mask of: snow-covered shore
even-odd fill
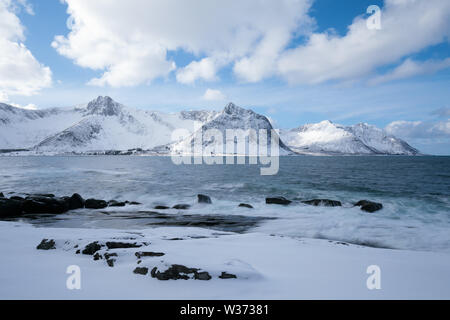
[[[18,222],[0,222],[0,299],[450,299],[450,254],[442,253],[380,249],[357,246],[323,240],[303,239],[273,236],[257,233],[237,234],[197,228],[166,227],[132,231],[128,230],[41,228]],[[161,281],[150,276],[134,274],[133,270],[138,266],[152,268],[156,266],[162,272],[174,263],[208,272],[213,277],[210,281],[192,280],[177,280]],[[95,262],[92,255],[75,254],[94,240],[101,244],[107,241],[118,241],[141,244],[141,248],[109,249],[108,253],[118,253],[113,267],[109,267],[104,258]],[[70,290],[66,288],[67,266],[78,265],[81,271],[81,290]],[[377,265],[381,270],[381,290],[368,290],[366,283],[368,278],[367,267]],[[54,239],[56,250],[36,250],[37,245],[44,239]],[[164,252],[164,256],[140,258],[141,264],[135,254],[140,251]],[[238,279],[220,279],[221,272],[235,274]],[[98,252],[102,254],[107,251],[105,246]]]

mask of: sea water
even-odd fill
[[[0,157],[0,189],[6,196],[36,193],[52,193],[58,196],[71,195],[76,192],[87,198],[137,201],[143,205],[99,210],[82,209],[55,216],[26,217],[19,220],[39,226],[132,229],[148,228],[157,226],[150,217],[156,205],[172,206],[176,204],[184,203],[193,205],[189,210],[167,210],[158,212],[183,220],[186,227],[191,219],[197,221],[199,217],[220,217],[224,223],[218,226],[211,223],[211,228],[232,225],[234,220],[244,225],[249,221],[246,228],[221,228],[225,231],[256,232],[298,238],[319,238],[385,248],[450,252],[450,157],[413,157],[391,156],[367,157],[362,156],[342,157],[321,157],[299,156],[281,157],[279,173],[273,176],[261,176],[259,165],[176,165],[168,157],[98,156],[30,156],[26,157]],[[343,207],[316,207],[302,204],[301,200],[323,198],[342,201]],[[363,199],[379,202],[385,207],[380,211],[373,213],[364,212],[352,204]],[[290,206],[266,205],[265,197],[282,196],[294,201]],[[197,194],[206,194],[212,198],[212,205],[197,204]],[[240,203],[251,204],[255,209],[237,207]]]

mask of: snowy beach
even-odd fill
[[[450,299],[450,293],[450,255],[445,253],[418,252],[371,248],[324,240],[271,236],[258,233],[241,234],[227,233],[195,228],[159,228],[147,230],[70,229],[38,228],[15,222],[0,222],[0,250],[2,257],[0,267],[0,299],[7,299]],[[208,281],[194,280],[177,280],[161,281],[150,276],[132,273],[136,266],[165,269],[171,264],[180,264],[192,268],[199,268],[209,273],[213,279]],[[141,248],[113,249],[107,251],[118,254],[113,268],[103,259],[94,262],[92,255],[76,254],[77,248],[82,248],[93,241],[103,243],[110,241],[122,241],[126,243],[148,243]],[[81,271],[81,290],[69,290],[65,284],[69,276],[66,272],[70,265],[79,266]],[[365,272],[370,265],[378,265],[381,270],[381,290],[369,290],[366,283],[370,275]],[[144,257],[138,266],[135,252],[154,251],[164,253],[163,257]],[[45,238],[55,240],[55,250],[36,250],[37,245]],[[237,279],[219,279],[222,272],[236,275]],[[184,240],[168,240],[176,237]]]

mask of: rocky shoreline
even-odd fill
[[[44,239],[37,245],[36,249],[45,251],[61,249],[65,251],[72,251],[77,255],[92,256],[93,261],[104,261],[108,267],[113,268],[119,259],[126,260],[130,260],[134,256],[136,260],[136,266],[132,272],[137,275],[146,276],[148,275],[155,279],[163,281],[172,280],[190,280],[188,279],[207,281],[215,278],[224,280],[229,279],[238,279],[238,276],[229,271],[214,272],[206,271],[201,268],[194,268],[179,264],[172,264],[159,259],[167,254],[161,252],[149,251],[154,250],[151,243],[143,241],[136,241],[137,237],[130,237],[119,241],[115,239],[103,240],[99,240],[83,244],[86,240],[80,239],[76,242],[69,240]],[[246,277],[242,275],[241,279]]]
[[[2,193],[0,193],[0,218],[5,218],[22,216],[28,214],[61,214],[78,209],[90,209],[94,210],[103,209],[110,207],[120,207],[141,205],[141,203],[131,201],[105,200],[90,198],[85,200],[80,194],[75,193],[71,196],[58,197],[53,194],[29,194],[24,197],[14,196],[8,198]],[[342,207],[342,202],[328,199],[313,199],[311,200],[303,200],[299,203],[314,206],[337,207]],[[352,205],[357,206],[363,211],[371,213],[381,210],[384,205],[367,200],[361,200]],[[293,200],[289,200],[283,197],[269,197],[265,200],[268,205],[280,205],[287,206],[296,202]],[[167,206],[159,205],[154,208],[156,210],[166,210],[170,209],[185,210],[190,209],[191,204],[176,204],[171,207]],[[211,199],[208,195],[198,194],[197,199],[198,203],[207,204],[213,204]],[[252,204],[241,203],[237,206],[253,209]]]

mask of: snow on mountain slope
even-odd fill
[[[0,149],[11,149],[30,148],[49,136],[61,131],[81,120],[82,116],[78,111],[78,107],[72,108],[54,108],[43,110],[26,110],[18,108],[5,104],[0,104]]]
[[[99,97],[92,101],[84,108],[78,110],[83,116],[81,121],[47,138],[35,146],[35,150],[41,152],[79,152],[109,150],[126,150],[136,148],[149,149],[170,143],[172,134],[175,129],[183,128],[193,133],[195,122],[200,119],[207,119],[214,114],[200,111],[169,114],[160,113],[130,108],[116,102],[109,97]]]
[[[171,151],[180,154],[201,154],[205,155],[220,154],[258,155],[258,141],[259,130],[266,129],[266,137],[268,146],[270,147],[271,139],[271,131],[273,128],[269,120],[264,116],[256,113],[251,110],[241,108],[230,102],[222,112],[216,115],[211,121],[207,122],[198,130],[183,140],[170,146]],[[227,135],[227,130],[237,130],[245,130],[253,129],[256,135],[249,134],[245,137],[241,137],[241,141],[245,141],[245,149],[238,150],[238,137]],[[293,153],[281,140],[279,142],[280,146],[279,150],[281,155]],[[214,132],[214,131],[221,134],[222,139],[216,139],[216,137],[208,136],[208,132]],[[198,151],[194,146],[196,140],[202,140],[202,146]],[[228,149],[231,145],[232,152]]]
[[[405,141],[386,134],[384,131],[374,126],[363,124],[359,124],[349,127],[344,126],[327,121],[323,121],[316,124],[308,124],[292,130],[282,131],[281,136],[284,142],[293,150],[299,153],[322,154],[381,154],[416,155],[419,151],[408,145]]]
[[[419,150],[415,149],[406,142],[405,141],[388,134],[383,130],[371,125],[365,123],[361,123],[351,127],[352,133],[365,144],[370,146],[379,152],[385,154],[413,155],[420,154]]]
[[[225,145],[234,147],[233,154],[253,154],[258,147],[258,136],[246,137],[246,151],[238,150],[235,137],[227,137],[226,129],[254,130],[258,133],[261,128],[270,132],[273,128],[269,120],[264,116],[229,103],[222,112],[210,111],[184,111],[177,113],[165,113],[129,108],[108,97],[99,97],[87,104],[64,108],[54,108],[42,110],[26,110],[0,103],[0,149],[29,149],[41,153],[80,152],[114,150],[126,150],[139,148],[161,153],[167,153],[171,151],[182,154],[198,153],[193,148],[194,138],[214,128],[225,138],[218,142],[212,137],[205,137],[202,147],[211,153],[228,153]],[[303,154],[392,154],[415,155],[420,153],[404,141],[387,134],[382,130],[367,124],[359,124],[348,127],[336,124],[329,121],[325,121],[315,124],[308,124],[295,129],[281,131],[280,155],[290,154],[294,151]],[[178,129],[185,129],[184,138],[176,142],[172,141],[172,133]]]

